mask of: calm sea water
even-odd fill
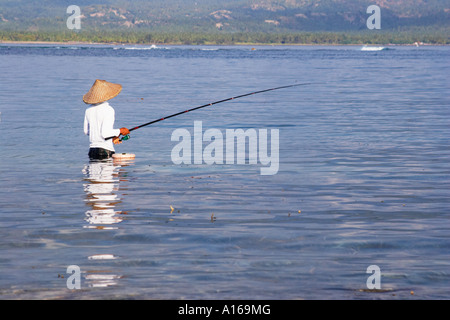
[[[449,47],[395,47],[380,52],[363,52],[360,47],[244,47],[31,45],[0,44],[0,128],[2,132],[0,174],[0,297],[6,299],[86,299],[135,298],[156,299],[449,299],[450,282],[450,150]],[[202,121],[203,129],[279,129],[279,173],[268,177],[260,174],[261,165],[175,165],[170,154],[176,143],[171,141],[173,131],[183,127],[193,133],[194,121]],[[136,160],[128,163],[90,163],[87,157],[88,140],[83,133],[84,104],[81,98],[97,78],[123,84],[123,92],[110,103],[116,109],[116,127],[132,127],[192,107],[257,90],[309,81],[312,85],[264,93],[193,112],[132,132],[132,139],[117,147],[117,151],[136,153]],[[81,290],[67,289],[67,266],[78,265],[81,271]],[[381,269],[381,290],[371,293],[366,284],[371,264]]]

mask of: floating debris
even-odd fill
[[[170,205],[171,211],[170,213],[172,214],[175,209],[171,206]]]
[[[393,292],[393,289],[389,288],[387,289],[361,289],[357,290],[360,292],[371,293],[386,293]]]

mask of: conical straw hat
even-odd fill
[[[94,84],[91,88],[88,93],[83,96],[83,101],[87,104],[96,104],[104,102],[109,100],[117,96],[121,92],[122,88],[121,84],[116,84],[108,82],[104,80],[96,80]]]

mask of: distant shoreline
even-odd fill
[[[99,42],[75,41],[24,41],[0,40],[0,44],[37,44],[66,45],[114,45],[116,46],[121,45],[148,46],[154,45],[159,46],[181,46],[185,45],[198,46],[366,46],[400,46],[405,47],[412,46],[416,46],[416,44],[397,44],[393,43],[383,44],[362,44],[358,43],[350,44],[345,44],[309,43],[303,43],[299,44],[293,43],[245,43],[223,44],[208,43],[202,44],[191,44],[169,43],[132,43],[110,42]],[[439,44],[421,43],[420,46],[449,46],[449,44]]]
[[[313,46],[318,45],[327,45],[331,46],[342,45],[373,45],[380,46],[413,45],[417,43],[427,45],[450,45],[450,39],[445,33],[439,32],[432,33],[398,32],[378,32],[372,33],[364,32],[360,33],[352,32],[304,32],[282,33],[214,33],[180,32],[176,33],[150,32],[135,32],[119,30],[115,31],[100,31],[96,32],[88,30],[80,32],[71,31],[61,32],[41,31],[37,32],[29,31],[0,31],[0,43],[6,43],[75,44],[96,45],[94,44],[113,45],[215,45],[221,46],[228,45],[247,45],[251,46],[266,45],[294,45],[298,46],[305,45]]]

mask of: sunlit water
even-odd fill
[[[363,52],[360,47],[254,47],[191,47],[16,45],[0,44],[0,127],[2,134],[0,172],[0,297],[6,299],[95,299],[114,298],[187,299],[449,299],[450,280],[450,150],[449,47],[395,47],[380,52]],[[170,140],[175,129],[184,128],[193,133],[194,121],[202,121],[204,131],[213,128],[225,133],[227,129],[279,129],[279,173],[269,176],[260,175],[261,164],[174,165],[170,154],[177,143]],[[87,159],[88,139],[83,134],[84,103],[80,100],[97,78],[123,84],[124,90],[110,103],[116,109],[116,127],[132,127],[192,107],[246,93],[283,85],[306,82],[314,84],[251,96],[189,113],[133,132],[132,139],[117,147],[117,151],[136,153],[136,161],[92,163]],[[66,285],[68,265],[81,267],[81,290],[69,290]],[[372,293],[366,285],[369,265],[381,268],[381,290]]]

